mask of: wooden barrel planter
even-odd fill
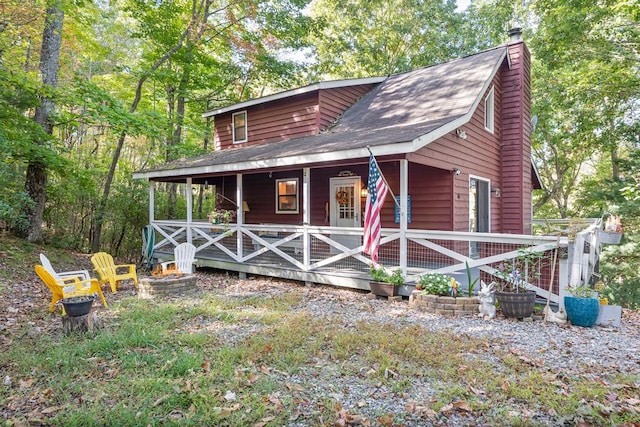
[[[519,319],[531,317],[535,306],[536,293],[533,291],[526,291],[524,292],[495,292],[495,297],[504,316],[510,318],[517,318]]]

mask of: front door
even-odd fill
[[[361,181],[359,176],[344,177],[330,178],[330,225],[333,227],[361,227],[361,204],[360,193]],[[337,234],[332,234],[332,239],[350,248],[354,248],[361,244],[361,236],[348,236]]]
[[[489,232],[489,181],[471,177],[470,179],[469,194],[469,231],[474,232]],[[479,243],[471,241],[470,244],[470,252],[469,256],[472,258],[478,258],[480,249]]]

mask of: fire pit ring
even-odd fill
[[[141,278],[139,284],[138,296],[142,298],[165,297],[187,295],[197,292],[197,281],[195,275],[166,275],[164,276],[156,276]]]

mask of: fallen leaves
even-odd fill
[[[455,411],[472,412],[472,407],[465,401],[459,400],[452,403],[448,404],[444,406],[440,409],[440,413],[447,415],[451,415]]]
[[[542,367],[544,364],[544,362],[540,360],[537,360],[525,354],[521,351],[510,347],[509,352],[512,354],[516,356],[523,362],[529,365],[536,367]]]
[[[220,377],[220,359],[212,351],[196,361],[184,377],[167,379],[167,385],[158,394],[148,395],[143,409],[176,422],[190,417],[192,410],[178,407],[181,401],[198,401],[201,395],[213,401],[215,417],[226,418],[221,424],[260,427],[291,424],[300,425],[331,425],[349,427],[358,426],[447,425],[447,421],[475,420],[484,415],[482,411],[496,400],[511,395],[522,386],[521,377],[504,375],[503,366],[497,366],[508,344],[493,338],[481,341],[450,368],[458,382],[433,377],[428,369],[409,368],[403,363],[384,365],[363,359],[364,349],[346,358],[336,356],[330,344],[309,350],[307,362],[290,370],[270,361],[278,356],[279,346],[261,341],[256,351],[269,357],[244,359],[223,381],[210,385]],[[32,283],[19,284],[20,290],[3,302],[21,307],[36,306],[38,310],[0,310],[0,351],[41,335],[58,337],[59,312],[52,316],[47,314],[48,296],[33,278]],[[2,418],[16,426],[28,424],[15,418],[29,414],[30,420],[46,424],[54,417],[77,408],[58,404],[43,373],[28,375],[9,369],[1,378],[8,389],[5,408],[0,409]],[[583,378],[568,366],[566,375],[548,375],[546,369],[529,369],[543,366],[553,354],[570,350],[578,355],[578,345],[558,338],[543,349],[529,353],[513,348],[509,349],[512,358],[526,369],[542,376],[545,385],[556,394],[573,398],[575,383]],[[305,303],[314,300],[318,316],[329,316],[343,328],[355,328],[348,311],[358,307],[358,316],[369,313],[380,314],[375,306],[363,302],[360,296],[345,290],[301,287]],[[176,329],[180,334],[193,328],[218,340],[216,345],[234,345],[259,334],[264,325],[255,326],[250,316],[235,324],[229,310],[219,314],[185,318],[184,328]],[[629,414],[627,418],[640,419],[640,401],[634,384],[621,384],[611,379],[607,382],[597,373],[593,374],[594,384],[606,387],[608,391],[593,402],[584,402],[584,410],[611,418],[615,414]],[[257,279],[244,281],[203,274],[199,284],[211,294],[229,299],[286,294],[297,284]],[[100,390],[101,381],[111,384],[130,373],[121,361],[104,352],[95,352],[82,359],[96,372],[96,389],[81,397],[75,397],[72,405],[83,404],[115,406],[114,397]],[[504,401],[505,411],[527,418],[542,414],[557,417],[552,409],[542,409],[514,399]],[[125,349],[132,357],[150,361],[164,349],[142,346]],[[487,369],[496,368],[494,382],[473,378],[478,366],[486,362],[486,355],[491,356]],[[162,372],[171,371],[177,362],[169,356],[156,367]],[[424,396],[436,396],[431,400],[414,402],[420,392]],[[339,334],[329,329],[327,343]],[[14,333],[20,324],[25,326],[20,335]],[[397,315],[408,315],[403,309],[396,307]],[[106,295],[109,300],[127,294]],[[455,396],[439,403],[442,395]],[[455,388],[455,393],[445,393],[446,387]],[[311,310],[308,306],[294,309]],[[517,335],[509,332],[504,337]],[[181,399],[172,399],[178,393]]]
[[[366,418],[360,415],[352,414],[339,403],[336,404],[335,418],[334,427],[361,426],[371,426],[370,421]],[[384,426],[388,426],[391,424],[384,424],[387,416],[383,416],[378,419],[379,423]]]

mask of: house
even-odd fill
[[[155,255],[161,257],[182,241],[192,241],[198,248],[198,263],[237,272],[260,274],[367,289],[369,260],[362,252],[363,216],[369,156],[373,152],[398,203],[388,196],[381,213],[383,231],[380,249],[381,263],[403,269],[411,279],[426,270],[460,273],[467,263],[490,273],[498,253],[510,253],[523,245],[547,251],[558,247],[557,239],[530,236],[532,220],[532,190],[541,187],[530,158],[530,54],[516,28],[508,44],[441,64],[390,76],[323,82],[209,111],[202,116],[214,119],[215,150],[198,157],[180,160],[134,173],[134,177],[150,181],[150,222],[163,239],[156,239]],[[153,204],[159,182],[182,183],[186,209],[182,220],[155,219]],[[212,225],[206,218],[206,202],[215,203],[215,209],[232,209],[237,216],[231,224]]]

